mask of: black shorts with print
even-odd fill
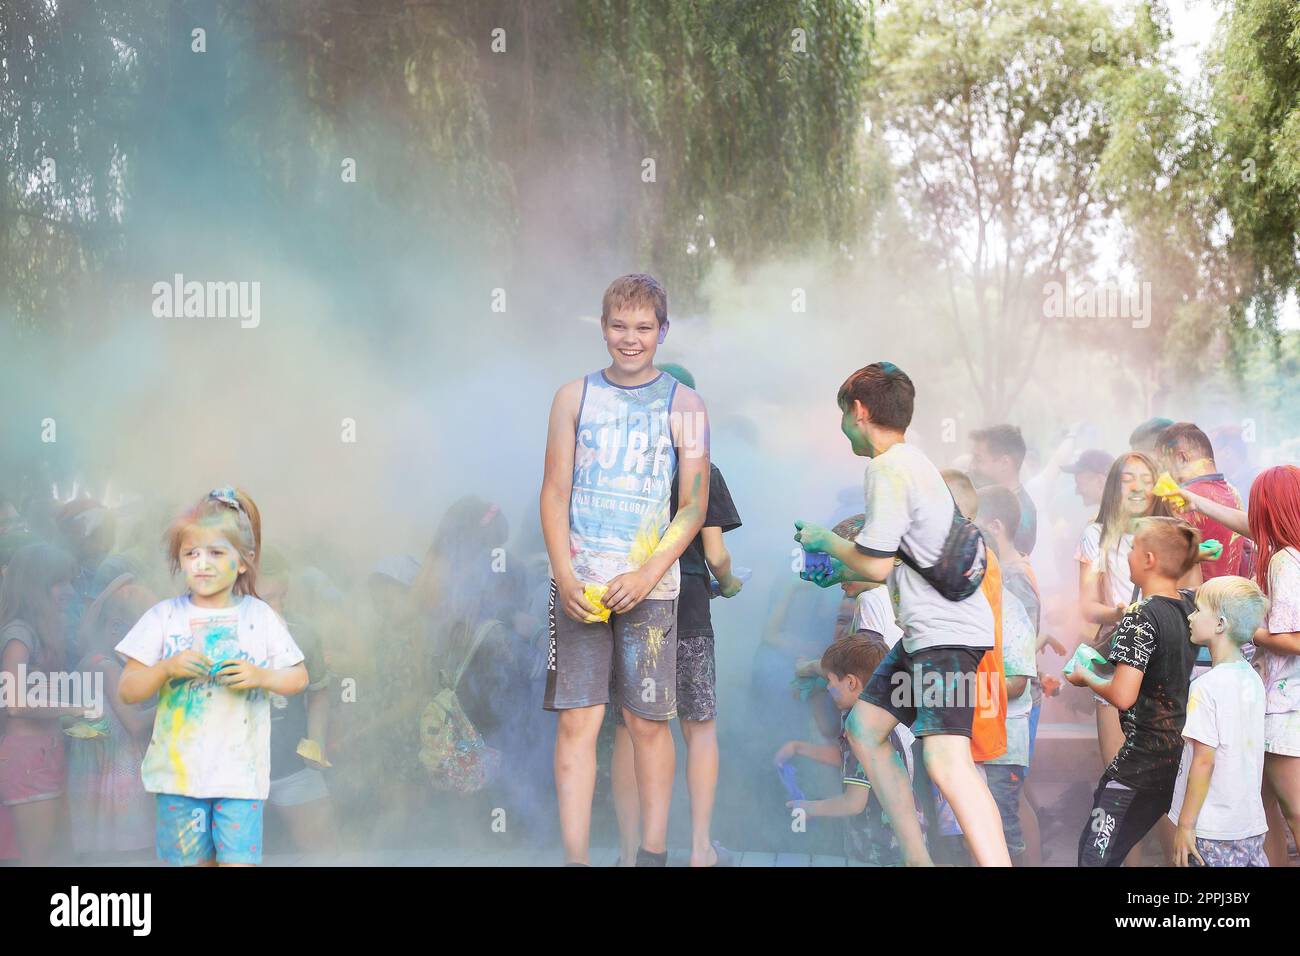
[[[709,628],[694,628],[690,633],[679,633],[676,666],[677,701],[678,717],[683,720],[700,721],[715,720],[717,715],[715,649],[713,629]]]

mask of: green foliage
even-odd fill
[[[499,276],[556,244],[553,205],[607,202],[589,235],[575,229],[562,242],[616,250],[616,257],[661,272],[685,297],[721,255],[743,264],[782,251],[850,241],[861,208],[855,142],[860,120],[868,7],[854,0],[680,0],[651,4],[612,0],[490,0],[466,4],[399,0],[107,0],[103,3],[14,0],[0,19],[3,191],[0,201],[0,280],[5,307],[25,329],[44,328],[88,302],[111,303],[123,276],[153,276],[185,249],[225,256],[248,246],[249,223],[272,222],[273,230],[257,230],[256,253],[310,269],[342,287],[379,269],[432,260],[447,263],[430,281],[452,281],[457,261],[494,262]],[[356,158],[360,175],[345,195],[337,189],[343,157]],[[58,183],[39,183],[39,163],[52,153],[58,161]],[[198,23],[208,31],[207,52],[190,51],[190,29]],[[656,183],[639,182],[641,158],[657,160]],[[572,171],[591,168],[602,176],[595,184]],[[507,49],[491,46],[500,30]]]
[[[1230,220],[1230,234],[1225,245],[1233,265],[1231,311],[1237,320],[1251,306],[1259,327],[1274,331],[1280,305],[1288,292],[1300,290],[1300,135],[1300,6],[1292,0],[1237,0],[1230,9],[1225,36],[1217,55],[1212,104],[1222,161],[1217,165],[1213,181],[1215,198]]]
[[[941,307],[949,319],[952,336],[990,421],[1004,418],[1026,381],[1052,324],[1042,318],[1046,282],[1084,276],[1095,260],[1094,245],[1119,193],[1105,166],[1113,136],[1136,137],[1143,131],[1118,129],[1109,104],[1129,78],[1157,69],[1156,53],[1163,30],[1147,9],[1141,10],[1132,25],[1121,25],[1106,6],[1092,0],[905,0],[881,14],[869,103],[881,139],[891,145],[897,171],[895,195],[947,281],[946,298]]]
[[[656,160],[657,181],[642,224],[641,242],[669,275],[698,281],[721,255],[740,263],[813,244],[840,244],[856,236],[862,204],[855,136],[862,115],[861,88],[866,72],[866,8],[855,2],[815,2],[811,0],[749,0],[648,4],[614,0],[581,0],[577,16],[590,68],[585,85],[598,91],[594,106],[604,113],[606,127],[631,129],[614,147]]]

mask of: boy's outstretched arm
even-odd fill
[[[678,510],[649,558],[639,569],[618,575],[611,581],[602,602],[615,613],[625,613],[646,597],[703,527],[708,501],[708,487],[710,474],[709,429],[706,408],[698,394],[685,386],[677,386],[670,419],[674,443],[678,449]]]
[[[1108,679],[1098,676],[1085,666],[1076,666],[1066,679],[1072,684],[1089,688],[1114,706],[1121,710],[1127,710],[1136,702],[1143,678],[1143,670],[1128,664],[1118,663],[1112,678]]]
[[[815,582],[824,588],[844,581],[860,581],[879,584],[886,582],[895,565],[895,556],[877,556],[864,553],[856,544],[824,528],[801,521],[796,521],[796,539],[807,551],[826,553],[843,566],[836,569],[837,573],[829,577],[818,577]]]
[[[1193,509],[1220,523],[1232,531],[1246,538],[1251,538],[1248,520],[1248,512],[1220,504],[1181,486],[1179,492]]]
[[[803,808],[811,817],[846,817],[861,814],[865,810],[870,798],[870,787],[845,784],[843,793],[833,798],[812,801],[806,800],[788,802],[790,808]]]
[[[792,740],[786,742],[777,752],[774,758],[774,764],[779,767],[797,756],[805,757],[832,766],[840,766],[842,756],[838,747],[833,745],[817,745],[801,740]]]

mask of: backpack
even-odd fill
[[[497,620],[489,620],[480,624],[454,677],[449,681],[445,672],[441,674],[443,687],[425,709],[420,719],[421,746],[419,760],[428,773],[434,790],[465,794],[476,792],[491,782],[496,776],[501,764],[500,752],[488,746],[466,714],[458,699],[456,690],[482,642],[495,630],[504,626]]]
[[[961,513],[954,499],[952,523],[936,563],[928,568],[921,567],[900,545],[898,555],[901,561],[924,578],[945,599],[955,602],[964,600],[979,588],[987,567],[986,545],[979,529]]]

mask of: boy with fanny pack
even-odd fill
[[[825,587],[847,579],[887,582],[895,595],[903,637],[876,669],[845,724],[852,745],[895,827],[906,865],[931,865],[920,828],[911,809],[911,793],[906,773],[889,746],[889,735],[899,722],[909,724],[915,736],[922,738],[926,770],[952,808],[978,865],[1011,865],[998,809],[971,755],[971,728],[979,700],[977,670],[985,651],[994,645],[994,613],[980,588],[987,560],[978,530],[959,513],[938,469],[919,450],[905,443],[905,431],[911,421],[915,390],[908,376],[891,363],[875,363],[857,371],[842,385],[837,398],[842,415],[841,427],[856,454],[870,459],[865,474],[865,525],[854,542],[843,541],[824,529],[796,522],[796,538],[806,550],[831,554],[835,573],[816,580]]]

